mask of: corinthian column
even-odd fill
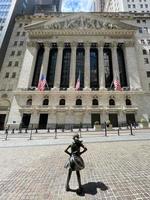
[[[40,77],[39,77],[40,79],[42,74],[45,75],[46,78],[48,68],[49,56],[50,48],[50,44],[46,43],[44,45],[44,55],[42,64],[41,68]]]
[[[90,44],[89,43],[85,43],[85,58],[84,73],[84,89],[86,90],[90,90]]]
[[[31,84],[33,76],[35,64],[38,50],[38,43],[34,42],[29,42],[28,41],[27,46],[24,57],[21,71],[20,76],[18,83],[18,88],[27,88],[31,86]]]
[[[114,42],[113,41],[111,49],[112,51],[112,56],[113,70],[113,79],[115,80],[119,80],[120,82],[119,69],[118,61],[117,50],[117,44],[118,43]]]
[[[98,61],[99,65],[99,84],[100,90],[104,90],[105,88],[105,76],[104,61],[104,52],[103,54],[104,43],[100,42],[98,45],[98,57],[99,63]]]
[[[59,89],[60,85],[61,74],[62,64],[63,49],[63,43],[58,43],[58,52],[57,56],[56,69],[55,74],[54,85],[54,89]]]
[[[139,74],[138,65],[137,61],[135,48],[134,43],[135,42],[130,41],[125,43],[124,51],[125,55],[125,61],[127,69],[128,76],[128,80],[129,84],[131,90],[140,90],[141,88],[140,76]]]
[[[75,42],[71,44],[71,59],[70,74],[69,89],[74,89],[75,85],[75,79],[76,65],[76,52],[77,42],[76,44]]]

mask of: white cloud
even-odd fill
[[[65,12],[71,12],[86,11],[84,12],[88,11],[86,12],[90,11],[92,0],[63,0],[62,5],[62,11]]]

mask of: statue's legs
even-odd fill
[[[79,188],[81,190],[82,190],[81,179],[80,172],[78,171],[76,171],[77,177]]]
[[[69,169],[67,179],[66,187],[66,191],[69,191],[70,190],[69,183],[71,177],[72,171],[73,170]]]

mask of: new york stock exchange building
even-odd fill
[[[26,33],[26,37],[23,37],[24,43],[22,46],[22,59],[19,66],[16,70],[16,79],[11,80],[3,79],[3,90],[1,90],[1,102],[8,100],[10,104],[7,112],[3,112],[6,116],[8,124],[22,125],[22,127],[27,127],[31,125],[43,129],[48,128],[59,127],[78,127],[79,125],[92,127],[96,120],[101,124],[109,120],[114,128],[125,123],[133,123],[138,122],[144,117],[149,121],[150,112],[149,107],[150,103],[150,80],[147,78],[150,76],[149,53],[149,49],[143,49],[140,38],[139,28],[137,20],[141,20],[141,24],[145,19],[150,26],[149,16],[129,14],[95,13],[53,13],[49,15],[25,16],[17,17],[15,26],[8,50],[11,51],[11,45],[15,40],[19,27],[23,29]],[[37,88],[42,75],[46,78],[45,90],[40,92]],[[114,81],[121,85],[121,90],[115,90]],[[5,66],[10,58],[7,54],[4,64]],[[2,75],[6,76],[6,66],[2,71]],[[4,89],[8,85],[8,94]],[[9,87],[13,87],[12,92]]]

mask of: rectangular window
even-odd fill
[[[17,32],[16,36],[19,36],[20,34],[20,32]]]
[[[15,51],[12,51],[10,56],[14,56],[15,55]]]
[[[16,67],[20,64],[19,63],[17,60],[15,63],[15,67]]]
[[[23,46],[24,42],[25,41],[20,41],[20,44],[18,45]]]
[[[9,78],[9,72],[6,72],[5,77],[5,78]]]
[[[150,71],[147,71],[147,77],[150,78]]]
[[[149,62],[148,58],[144,58],[144,64],[149,64]]]
[[[139,33],[140,33],[144,32],[142,31],[142,27],[139,27]]]
[[[22,52],[20,51],[18,51],[17,54],[17,56],[20,56]]]
[[[9,61],[8,65],[9,67],[12,66],[12,61]]]
[[[26,32],[22,32],[22,36],[25,36],[26,34]]]
[[[17,46],[17,41],[15,41],[13,46]]]
[[[146,49],[143,49],[143,55],[147,55],[147,53]]]
[[[15,78],[16,76],[16,72],[13,72],[12,74],[12,78]]]

